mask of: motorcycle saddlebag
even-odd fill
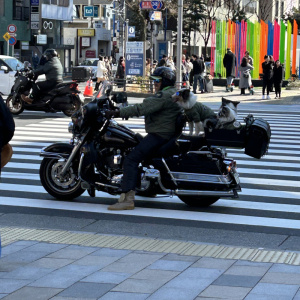
[[[244,149],[246,144],[245,142],[246,140],[246,129],[244,125],[237,129],[218,129],[204,128],[205,133],[205,137],[209,146],[220,146]]]
[[[263,119],[255,119],[253,123],[249,126],[247,134],[247,139],[245,149],[245,154],[255,158],[259,159],[266,154],[269,146],[271,135],[271,129],[269,123]]]

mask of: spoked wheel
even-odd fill
[[[192,207],[207,207],[219,200],[219,197],[200,196],[178,196],[183,202]]]
[[[72,106],[72,108],[65,110],[63,110],[63,112],[66,116],[70,117],[80,108],[81,104],[79,101],[75,101]]]
[[[43,158],[40,169],[40,176],[41,182],[46,191],[51,195],[56,198],[62,200],[71,200],[81,195],[85,191],[81,187],[81,181],[78,175],[78,163],[76,167],[76,165],[72,164],[69,169],[63,177],[60,174],[60,173],[66,162],[66,160],[61,160],[49,158]]]
[[[24,111],[24,104],[22,100],[21,100],[19,96],[16,97],[14,105],[13,102],[13,98],[14,97],[10,96],[6,99],[6,105],[10,111],[13,115],[18,115]]]

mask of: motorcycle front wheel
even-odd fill
[[[44,158],[41,163],[40,170],[40,176],[41,182],[46,191],[52,196],[60,200],[71,200],[83,194],[85,190],[81,188],[81,181],[78,175],[78,162],[75,161],[70,167],[64,177],[59,176],[61,171],[66,162],[66,160],[63,161],[58,159],[48,158]]]
[[[6,105],[10,111],[13,115],[17,115],[21,114],[24,110],[24,104],[22,100],[17,96],[18,97],[13,105],[13,98],[14,97],[10,96],[6,99]]]
[[[73,107],[69,109],[65,110],[63,110],[63,112],[67,117],[71,117],[76,111],[80,109],[81,104],[80,100],[75,100],[73,104]]]
[[[219,197],[201,196],[178,196],[180,199],[182,201],[188,205],[188,206],[195,207],[207,207],[211,205],[220,199]]]

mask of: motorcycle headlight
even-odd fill
[[[69,121],[68,127],[68,131],[69,133],[73,133],[74,125],[75,124],[71,121],[70,123]]]

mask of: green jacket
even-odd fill
[[[124,118],[136,116],[145,116],[145,129],[147,133],[155,133],[159,135],[164,138],[168,139],[172,137],[175,133],[175,125],[177,116],[181,112],[181,108],[177,104],[172,101],[172,96],[177,90],[173,87],[168,87],[158,92],[153,96],[147,98],[143,100],[143,103],[133,105],[120,109],[120,117]]]
[[[214,117],[216,115],[212,109],[205,105],[199,102],[197,102],[191,109],[185,110],[185,113],[189,121],[200,122],[200,121],[202,122],[206,119]]]

